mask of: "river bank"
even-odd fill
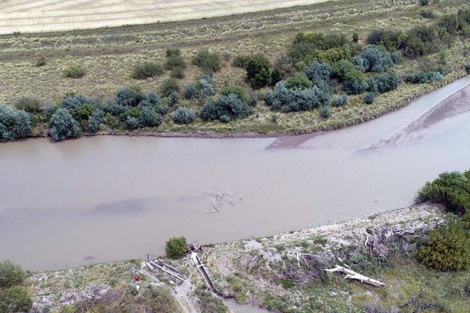
[[[428,231],[443,223],[445,216],[441,206],[422,204],[398,210],[372,215],[367,218],[304,229],[267,237],[262,237],[206,246],[200,256],[207,267],[218,289],[226,298],[235,297],[239,303],[250,303],[267,307],[274,311],[281,309],[273,306],[275,298],[284,298],[284,305],[293,306],[312,288],[329,293],[340,287],[349,291],[346,295],[337,290],[334,296],[314,301],[322,301],[325,309],[343,301],[340,306],[362,307],[356,300],[366,297],[368,302],[380,302],[385,290],[399,301],[403,296],[393,296],[399,286],[396,276],[392,282],[389,271],[395,268],[385,264],[407,259],[413,253],[417,241]],[[104,305],[114,308],[118,313],[119,303],[132,303],[152,288],[170,288],[172,297],[178,299],[181,312],[193,312],[189,308],[196,307],[203,291],[196,291],[205,286],[202,278],[190,262],[189,257],[179,261],[164,260],[183,271],[188,283],[177,282],[163,273],[151,273],[140,260],[95,264],[63,270],[32,273],[27,282],[34,301],[33,312],[70,312],[63,309],[68,306],[82,309],[77,312],[86,312],[95,306],[99,312],[108,312],[99,309]],[[345,281],[334,275],[325,275],[323,270],[336,263],[339,256],[356,270],[361,269],[362,273],[385,282],[386,286],[382,289],[374,289],[358,283]],[[140,278],[140,293],[129,292],[123,296],[123,292],[134,287],[134,271]],[[376,259],[357,261],[357,254],[381,256]],[[207,301],[221,301],[210,296]],[[309,310],[299,307],[300,313]],[[408,294],[415,290],[404,290]]]

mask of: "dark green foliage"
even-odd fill
[[[373,45],[381,45],[385,47],[389,51],[394,51],[400,48],[402,41],[406,38],[406,34],[404,34],[400,31],[391,30],[375,29],[369,34],[367,39],[367,43]]]
[[[170,313],[177,313],[181,312],[181,308],[170,289],[160,286],[148,288],[145,292],[145,296],[141,299],[146,302],[144,303],[146,310],[142,310],[142,312],[147,312]],[[130,312],[136,312],[135,308]]]
[[[330,99],[330,95],[316,86],[306,89],[295,90],[286,88],[283,82],[279,82],[272,91],[269,92],[266,97],[266,104],[270,105],[272,109],[284,111],[284,112],[297,111],[310,110],[319,107],[321,103],[325,103]]]
[[[104,115],[104,111],[102,110],[96,110],[89,116],[87,126],[86,125],[86,130],[91,133],[95,133],[99,130],[100,126],[103,121]]]
[[[444,77],[443,76],[442,72],[438,70],[439,71],[424,72],[420,72],[416,74],[408,73],[407,73],[405,77],[405,81],[413,84],[426,83],[434,81],[438,81],[442,79]]]
[[[284,289],[288,289],[293,287],[295,286],[294,282],[290,279],[288,278],[286,278],[281,280],[281,285],[282,285]]]
[[[177,80],[172,78],[171,78],[164,80],[161,87],[161,93],[164,97],[168,97],[173,92],[179,92],[179,88],[180,88]]]
[[[221,67],[221,63],[220,58],[218,53],[212,53],[208,51],[210,50],[205,49],[200,51],[193,57],[192,62],[192,63],[200,68],[205,72],[207,73],[211,73],[219,71]]]
[[[392,61],[394,64],[398,64],[401,63],[402,59],[402,52],[400,50],[396,50],[398,51],[395,51],[390,54]]]
[[[240,100],[237,95],[233,94],[229,94],[228,96],[220,95],[217,100],[210,100],[202,107],[200,115],[202,119],[207,120],[214,120],[218,119],[222,122],[226,123],[236,119],[244,118],[251,114],[251,110],[249,106],[245,103]]]
[[[199,97],[198,96],[198,90],[193,83],[190,83],[184,86],[184,88],[183,95],[184,93],[184,98],[188,100]]]
[[[178,259],[183,257],[186,254],[187,250],[187,245],[186,238],[182,236],[180,237],[173,237],[169,239],[166,243],[165,247],[165,251],[168,258],[174,259]]]
[[[61,141],[70,138],[76,138],[81,136],[82,134],[79,124],[69,112],[63,108],[59,108],[53,115],[49,123],[49,131],[51,136],[54,141]]]
[[[0,261],[0,288],[9,288],[13,286],[22,284],[25,278],[25,274],[19,265],[17,265],[8,260],[4,261]]]
[[[421,11],[420,14],[423,18],[430,19],[435,17],[434,12],[431,10],[428,9]]]
[[[427,6],[429,4],[429,0],[419,0],[421,6]]]
[[[461,9],[455,14],[447,15],[442,17],[438,23],[438,27],[442,29],[447,34],[452,36],[459,35],[470,35],[470,29],[469,27],[470,23],[470,9]]]
[[[203,76],[198,82],[196,86],[197,87],[199,96],[206,97],[207,97],[211,96],[215,94],[215,91],[212,83],[212,79],[210,75],[206,74],[203,75]]]
[[[364,103],[367,104],[372,104],[374,102],[376,95],[376,93],[374,92],[367,92],[364,96]]]
[[[228,96],[229,94],[233,94],[237,95],[240,100],[245,103],[248,103],[250,99],[247,91],[244,87],[238,86],[225,86],[220,90],[219,94],[222,95]]]
[[[0,313],[6,313],[27,312],[31,308],[32,302],[30,297],[27,291],[24,287],[20,286],[14,286],[7,289],[0,290]]]
[[[161,118],[160,114],[157,113],[154,107],[151,107],[145,106],[141,108],[139,118],[139,126],[142,127],[155,127],[159,126],[162,122],[162,118]],[[127,121],[126,119],[126,123],[126,124],[130,124]]]
[[[270,65],[269,61],[266,56],[261,54],[257,54],[252,56],[246,67],[247,73],[247,79],[252,87],[255,89],[259,89],[265,86],[269,85],[271,76]]]
[[[347,102],[347,95],[343,94],[345,95],[342,95],[333,99],[331,103],[332,106],[335,107],[340,107],[346,104]]]
[[[290,77],[286,82],[286,88],[291,89],[304,89],[312,87],[312,83],[309,79],[304,72],[299,72]]]
[[[468,75],[469,73],[470,75],[470,62],[469,62],[465,65],[465,69]]]
[[[384,93],[393,90],[395,90],[398,86],[400,82],[400,79],[396,73],[397,72],[392,72],[388,73],[385,73],[368,79],[367,82],[368,87],[367,90],[371,92],[375,92]]]
[[[20,138],[27,137],[31,132],[32,128],[31,115],[23,110],[17,110],[9,106],[2,104],[0,107],[0,141],[6,141],[11,140],[16,138]]]
[[[344,82],[344,92],[350,95],[360,94],[366,91],[367,87],[367,83],[363,80],[358,80],[354,79],[352,80],[348,80]]]
[[[86,73],[86,72],[85,68],[82,65],[76,64],[72,65],[71,65],[63,69],[63,74],[65,77],[72,78],[79,78],[83,77]]]
[[[168,100],[169,98],[169,105],[172,106],[176,104],[180,101],[180,97],[178,93],[175,91],[174,91],[169,95]]]
[[[196,114],[190,109],[184,107],[180,107],[175,111],[173,113],[173,121],[177,124],[187,124],[192,123],[195,119],[196,121]]]
[[[329,105],[322,105],[320,108],[320,116],[325,119],[329,117],[330,117],[331,114],[330,107]]]
[[[21,110],[18,110],[16,114],[16,119],[15,124],[13,128],[13,132],[14,136],[18,138],[22,138],[26,137],[31,133],[32,127],[31,117],[30,114],[25,111]]]
[[[247,67],[249,61],[251,60],[251,56],[249,55],[239,55],[235,57],[232,63],[232,66],[240,68],[246,68],[246,65]]]
[[[359,38],[359,37],[358,33],[353,33],[352,37],[352,41],[356,43],[358,42]]]
[[[281,69],[277,68],[273,70],[271,74],[271,80],[270,84],[273,85],[274,85],[280,81],[282,81],[283,77],[283,71]]]
[[[468,229],[468,225],[461,221],[452,221],[449,225],[443,226],[429,232],[425,244],[419,247],[417,255],[418,260],[425,265],[434,269],[443,271],[468,269],[470,266],[470,234]]]
[[[146,79],[154,76],[158,76],[162,74],[163,72],[163,68],[160,64],[153,62],[144,62],[134,66],[132,74],[132,78],[137,79]]]
[[[159,96],[156,92],[151,91],[145,95],[145,99],[144,99],[139,102],[139,106],[147,106],[158,107],[162,105],[162,102]]]
[[[173,71],[177,69],[184,70],[185,67],[186,69],[186,64],[183,58],[179,49],[168,49],[167,48],[166,53],[167,60],[165,64],[165,68],[169,70],[173,70]]]
[[[110,113],[106,113],[103,120],[104,124],[108,125],[110,128],[115,129],[119,127],[120,125],[120,123],[119,118],[118,118],[114,116]]]
[[[132,130],[136,129],[140,127],[139,119],[136,117],[128,116],[126,119],[125,124],[126,128]]]
[[[400,48],[405,56],[410,58],[414,58],[432,53],[438,51],[439,47],[436,32],[433,26],[427,26],[421,25],[415,27],[408,31],[406,35],[400,43]]]
[[[125,113],[126,119],[127,117],[131,117],[138,118],[140,115],[141,111],[139,107],[130,107]]]
[[[394,65],[390,53],[386,52],[384,47],[380,48],[375,46],[367,45],[364,49],[362,53],[354,58],[355,68],[363,72],[382,72],[386,70]]]
[[[320,33],[298,33],[288,50],[288,57],[295,63],[302,61],[310,61],[309,63],[316,61],[321,61],[318,57],[319,52],[329,50],[340,52],[339,48],[345,46],[348,42],[344,35],[329,34],[327,35]]]
[[[314,62],[305,69],[304,71],[306,75],[309,79],[315,83],[317,83],[321,81],[329,81],[332,72],[332,68],[329,64],[325,63]]]
[[[347,60],[342,60],[333,64],[332,69],[332,76],[344,81],[345,80],[350,79],[351,74],[354,74],[355,76],[362,75],[362,80],[364,79],[364,75],[358,71],[355,67],[353,63]]]
[[[127,87],[119,87],[117,91],[115,96],[115,100],[118,105],[127,106],[136,106],[140,102],[139,91],[138,92],[135,88]]]
[[[453,212],[462,214],[466,213],[469,208],[470,210],[470,170],[463,173],[457,172],[447,172],[439,175],[439,177],[432,182],[427,182],[419,191],[417,195],[416,200],[421,202],[428,201],[445,205],[447,209]]]
[[[40,102],[35,98],[24,96],[15,101],[15,105],[16,109],[25,111],[32,114],[41,114],[43,110],[43,108]]]

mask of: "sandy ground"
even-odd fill
[[[138,24],[184,20],[227,15],[258,11],[324,2],[329,0],[241,0],[237,1],[227,0],[144,0],[137,1],[133,0],[9,0],[0,2],[0,34],[12,33],[17,31],[22,32],[35,32],[116,26],[128,24]]]

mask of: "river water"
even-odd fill
[[[299,228],[351,219],[406,206],[412,203],[415,193],[424,182],[433,179],[442,171],[465,170],[470,168],[470,136],[469,89],[461,89],[470,84],[470,78],[464,78],[419,99],[405,108],[365,124],[323,134],[297,137],[252,139],[218,139],[96,136],[53,144],[49,139],[36,139],[0,144],[0,260],[9,259],[31,270],[64,268],[88,263],[133,258],[143,258],[148,254],[164,254],[164,242],[170,237],[184,235],[189,241],[218,242],[274,234]],[[208,213],[214,206],[214,199],[220,212]]]

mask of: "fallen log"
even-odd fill
[[[345,267],[337,265],[335,265],[335,268],[331,269],[325,269],[325,271],[330,272],[337,272],[344,273],[345,275],[344,279],[349,279],[358,280],[362,282],[376,287],[380,287],[385,285],[385,284],[379,281],[370,278]]]

